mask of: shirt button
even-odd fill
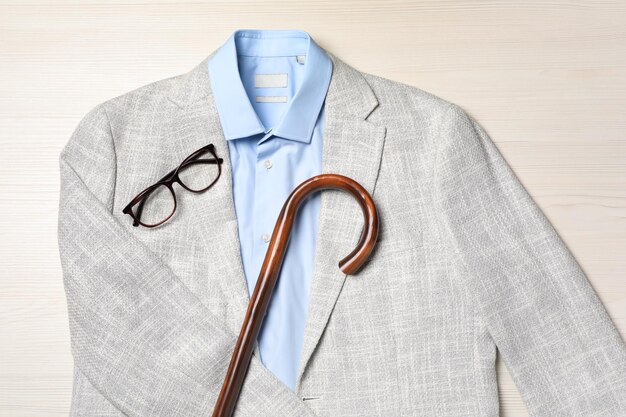
[[[264,161],[264,164],[265,168],[269,170],[273,165],[271,160],[269,159],[268,159]]]
[[[262,236],[262,240],[266,243],[268,243],[270,240],[270,236],[267,234],[263,234]]]

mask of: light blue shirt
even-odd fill
[[[238,224],[243,265],[250,295],[254,290],[274,226],[283,204],[293,189],[303,181],[322,172],[322,151],[324,103],[332,71],[332,60],[306,32],[293,30],[236,30],[209,61],[210,81],[225,137],[228,143],[232,167],[233,195]],[[308,306],[318,224],[320,197],[318,193],[305,200],[298,211],[278,280],[258,340],[262,363],[294,391],[300,357]]]

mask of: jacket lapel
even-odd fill
[[[369,193],[373,194],[378,174],[386,128],[368,121],[367,117],[378,104],[376,97],[362,74],[327,51],[333,62],[333,72],[326,99],[323,153],[323,173],[341,174],[349,177],[360,183]],[[326,326],[344,283],[346,276],[338,267],[339,260],[352,251],[358,242],[363,225],[363,216],[357,202],[347,193],[336,190],[326,190],[321,193],[319,226],[316,242],[314,271],[311,283],[309,308],[295,392],[299,391],[302,377]]]
[[[199,256],[205,256],[211,259],[211,268],[207,275],[215,278],[212,285],[217,285],[221,291],[213,291],[209,300],[202,300],[208,304],[218,304],[225,315],[224,320],[231,330],[238,336],[249,301],[248,290],[241,255],[237,221],[232,191],[232,169],[227,141],[224,136],[209,81],[208,64],[211,54],[189,72],[174,81],[168,98],[180,108],[174,115],[172,138],[180,143],[178,159],[179,161],[196,149],[209,143],[214,143],[218,157],[224,158],[220,179],[211,189],[204,193],[186,199],[185,203],[190,206],[189,211],[195,213],[190,219],[190,228],[197,231],[196,236],[202,240],[205,251]],[[220,299],[216,300],[215,293]]]
[[[223,133],[211,91],[207,64],[211,54],[191,71],[172,83],[169,99],[181,108],[175,128],[179,132],[186,132],[185,141],[194,140],[200,147],[210,141],[215,144],[218,155],[224,159],[220,181],[200,198],[189,199],[197,216],[192,221],[207,249],[206,255],[215,258],[215,273],[222,289],[228,298],[229,313],[225,319],[234,333],[238,334],[249,300],[248,290],[243,269],[234,203],[232,196],[232,170],[227,142]],[[373,195],[381,159],[386,127],[366,120],[378,103],[373,91],[361,73],[327,51],[333,62],[333,71],[325,102],[325,119],[323,141],[323,173],[342,174],[354,179]],[[313,274],[311,282],[309,308],[296,386],[296,393],[300,386],[302,377],[327,324],[346,278],[338,266],[338,261],[356,246],[363,226],[363,217],[357,202],[346,193],[336,190],[324,190],[320,198],[319,228],[317,233]],[[190,147],[186,144],[179,158],[184,158]],[[208,204],[212,210],[205,210]]]

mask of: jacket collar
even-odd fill
[[[172,79],[169,99],[179,106],[181,111],[172,111],[172,135],[181,148],[179,158],[183,158],[189,151],[210,142],[214,143],[218,154],[224,158],[221,180],[210,191],[187,200],[193,214],[190,227],[198,230],[198,235],[206,249],[206,256],[214,256],[219,259],[207,273],[211,278],[212,292],[200,296],[206,305],[223,304],[224,320],[234,334],[238,334],[248,306],[249,294],[242,264],[234,203],[232,197],[232,169],[227,141],[219,124],[219,116],[208,73],[208,61],[214,52],[188,73]],[[378,105],[378,101],[364,74],[355,69],[326,50],[334,65],[326,98],[322,172],[345,175],[359,182],[373,197],[376,203],[375,187],[379,171],[387,128],[379,121],[374,122],[370,116]],[[337,310],[341,292],[347,277],[338,267],[338,261],[354,249],[363,227],[363,218],[359,205],[351,198],[343,193],[336,193],[330,191],[321,193],[318,231],[308,313],[295,391],[301,396],[315,393],[315,387],[309,386],[306,372],[315,358],[314,353],[329,322],[332,312]],[[223,294],[218,301],[214,298],[216,293]],[[379,215],[382,219],[385,215],[379,206]]]

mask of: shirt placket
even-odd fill
[[[276,179],[273,173],[273,168],[275,163],[274,158],[276,153],[277,141],[272,140],[272,130],[270,129],[261,138],[257,143],[257,154],[255,164],[255,183],[253,209],[253,253],[252,253],[254,268],[257,278],[267,251],[275,223],[276,218],[278,213],[274,213],[276,204],[276,193],[271,183],[276,183]]]

